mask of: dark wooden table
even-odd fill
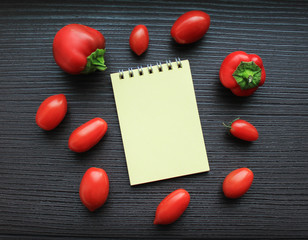
[[[0,50],[1,54],[0,75],[1,86],[0,101],[0,238],[13,238],[44,239],[69,237],[94,238],[98,237],[145,238],[263,238],[296,239],[308,237],[307,174],[308,161],[307,157],[308,149],[308,1],[168,1],[35,1],[11,1],[0,2]],[[130,187],[111,83],[109,74],[118,70],[175,58],[190,59],[195,89],[211,170],[210,172],[137,186]],[[72,76],[65,73],[55,64],[52,54],[53,37],[60,28],[71,23],[79,23],[90,26],[102,32],[107,40],[106,59],[108,70],[85,76]],[[237,98],[220,84],[218,74],[221,62],[226,55],[238,49],[260,55],[263,59],[267,75],[265,85],[249,98]],[[81,204],[78,193],[80,181],[85,171],[92,166],[104,168],[110,177],[110,194],[105,206],[92,214]],[[203,40],[188,46],[178,46],[171,38],[170,29],[174,21],[183,13],[196,9],[206,11],[211,17],[211,27]],[[77,126],[95,117],[103,117],[109,124],[108,133],[100,143],[89,152],[82,154],[75,154],[68,149],[67,142],[70,134]],[[169,193],[178,188],[185,188],[191,195],[190,205],[182,217],[172,225],[164,227],[152,225],[157,204]],[[38,106],[49,95],[64,93],[68,101],[68,113],[63,122],[53,131],[45,132],[36,126],[35,117]],[[221,189],[223,179],[230,171],[240,167],[249,167],[255,174],[254,182],[248,193],[238,200],[229,200],[223,197]],[[261,137],[252,144],[240,141],[228,135],[221,123],[233,120],[236,116],[248,120],[258,128]],[[131,31],[136,24],[144,24],[148,27],[150,38],[149,50],[139,58],[130,51],[128,40]]]

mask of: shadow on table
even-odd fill
[[[178,56],[182,56],[184,54],[194,54],[194,53],[197,49],[199,47],[206,42],[206,36],[204,36],[204,37],[196,42],[189,44],[180,44],[176,42],[171,38],[169,42],[169,47],[171,51],[172,52],[176,55]]]
[[[244,97],[237,96],[232,93],[230,89],[224,87],[221,83],[219,77],[219,73],[217,73],[217,77],[215,81],[216,82],[215,86],[215,90],[216,94],[215,95],[217,102],[227,103],[226,104],[226,105],[231,106],[233,105],[240,106],[240,107],[244,105],[251,104],[254,100],[254,94],[250,96]]]

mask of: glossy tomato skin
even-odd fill
[[[42,102],[37,111],[36,116],[36,122],[39,127],[43,129],[48,131],[53,129],[57,127],[61,122],[65,116],[67,112],[67,101],[65,95],[61,94],[57,94],[59,95],[54,95],[47,98]]]
[[[182,15],[176,20],[171,29],[171,35],[177,43],[182,44],[189,44],[197,41],[201,39],[205,34],[208,30],[210,25],[210,16],[206,13],[202,11],[189,11]]]
[[[235,170],[228,174],[224,180],[223,185],[223,191],[225,196],[229,198],[235,199],[240,197],[246,193],[249,189],[253,181],[254,175],[252,171],[250,169],[246,168],[240,168]]]
[[[107,173],[103,170],[104,169],[99,168],[92,167],[87,170],[82,179],[80,184],[79,193],[80,198],[83,204],[92,212],[99,208],[106,202],[109,192],[109,181]]]
[[[238,119],[239,120],[235,120],[231,125],[230,133],[234,136],[240,139],[247,141],[255,141],[258,139],[259,135],[259,134],[256,128],[250,123],[244,120]]]
[[[87,151],[97,144],[102,138],[105,134],[108,128],[107,124],[103,119],[99,118],[95,118],[85,123],[73,131],[71,135],[70,136],[68,144],[70,149],[75,152],[79,153]]]
[[[137,25],[132,31],[129,40],[130,48],[139,56],[147,50],[149,42],[149,36],[147,27],[144,25]]]
[[[60,29],[55,36],[53,43],[53,52],[54,58],[58,66],[62,68],[66,72],[72,74],[78,74],[82,73],[85,69],[87,65],[88,61],[87,57],[88,57],[98,49],[105,50],[105,39],[103,35],[97,30],[87,26],[79,24],[69,24]],[[103,56],[100,56],[96,59],[97,69],[102,70],[100,69],[104,64],[100,66],[99,62],[103,61]],[[91,71],[95,71],[94,67]]]
[[[165,225],[170,224],[176,221],[184,212],[188,206],[190,201],[190,196],[188,192],[186,190],[182,189],[178,189],[173,192],[169,194],[166,198],[161,201],[157,208],[155,217],[154,224]]]

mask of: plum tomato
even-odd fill
[[[238,119],[233,120],[229,125],[223,124],[230,129],[230,133],[234,136],[242,140],[247,141],[255,141],[258,139],[259,135],[259,134],[256,128],[250,123],[244,120]]]
[[[39,127],[43,129],[48,131],[53,129],[57,127],[61,122],[64,118],[67,112],[67,101],[65,95],[61,94],[57,94],[59,95],[54,95],[47,98],[42,102],[37,111],[36,116],[36,122]]]
[[[102,169],[100,168],[90,167],[85,173],[81,181],[79,191],[79,195],[82,202],[89,210],[93,212],[94,211],[99,208],[106,202],[109,192],[109,181],[107,173]]]
[[[160,203],[157,208],[155,217],[154,224],[165,225],[170,224],[176,221],[184,212],[188,206],[190,201],[190,196],[188,192],[186,190],[182,189],[177,189],[164,198]]]
[[[97,144],[103,137],[107,131],[108,127],[107,123],[103,119],[99,118],[95,118],[85,123],[73,131],[69,138],[68,145],[71,150],[75,152],[79,153],[87,151]]]
[[[228,174],[224,180],[223,185],[223,190],[224,194],[227,198],[231,198],[233,199],[238,198],[245,194],[249,189],[253,181],[254,175],[252,171],[250,169],[246,168],[240,168],[235,170]]]
[[[129,40],[130,48],[139,56],[147,50],[149,42],[149,36],[147,27],[144,25],[137,25],[132,31]]]
[[[202,11],[189,11],[182,15],[176,20],[171,29],[171,35],[177,43],[182,44],[189,44],[197,41],[201,39],[205,34],[208,30],[210,25],[210,16],[206,13]]]

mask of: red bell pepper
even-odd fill
[[[221,83],[227,88],[229,88],[235,95],[240,96],[248,96],[252,94],[256,91],[258,87],[263,85],[265,81],[266,75],[262,60],[258,55],[254,54],[248,54],[242,51],[237,51],[230,54],[226,57],[222,63],[219,74]]]
[[[66,72],[71,74],[90,73],[99,70],[103,71],[107,68],[105,64],[104,58],[105,48],[105,39],[103,35],[98,31],[94,29],[84,25],[78,24],[69,24],[58,31],[54,38],[53,45],[53,52],[54,58],[57,64]]]

